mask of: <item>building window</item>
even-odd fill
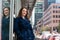
[[[58,10],[56,10],[56,13],[60,13],[60,11]]]
[[[53,10],[53,13],[55,13],[55,10]]]
[[[55,8],[55,6],[52,7]]]
[[[60,24],[60,19],[59,22]]]
[[[58,18],[57,14],[56,17],[57,18]]]
[[[55,20],[53,20],[53,23],[55,23]]]
[[[53,15],[53,18],[55,18],[55,15]]]
[[[57,6],[57,8],[60,8],[60,6]]]
[[[58,13],[57,9],[56,12],[57,13]]]
[[[60,14],[60,11],[59,12]]]
[[[57,9],[57,6],[56,7]]]
[[[59,20],[56,20],[56,24],[58,21]]]
[[[59,17],[60,19],[60,14]]]

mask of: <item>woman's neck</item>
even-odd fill
[[[8,18],[10,16],[5,16],[5,18]]]
[[[26,17],[22,16],[23,19],[26,19],[24,18]]]

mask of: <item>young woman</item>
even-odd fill
[[[17,35],[17,40],[34,40],[34,36],[33,32],[32,27],[28,18],[28,12],[27,8],[21,8],[21,10],[20,10],[17,18],[15,19],[14,24],[14,30]]]
[[[10,12],[10,8],[9,7],[5,7],[3,10],[3,14],[2,21],[2,40],[9,40],[9,24],[10,20],[9,16]]]

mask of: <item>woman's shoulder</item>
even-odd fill
[[[21,17],[17,17],[13,20],[17,21],[21,21],[23,19]]]
[[[21,17],[16,17],[15,20],[17,20],[21,19]]]
[[[14,17],[14,22],[18,21],[17,22],[20,20],[19,19],[17,16],[15,19]]]

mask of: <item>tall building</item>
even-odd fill
[[[52,3],[44,13],[43,16],[43,22],[44,26],[52,27],[54,29],[59,25],[60,19],[60,4],[56,4],[54,3],[53,5]]]
[[[42,0],[37,0],[35,6],[35,25],[37,24],[37,20],[38,22],[43,15],[43,7],[44,1]]]
[[[56,3],[60,3],[60,0],[56,0]]]
[[[48,7],[48,0],[44,0],[44,12]]]
[[[52,3],[56,3],[56,0],[48,0],[48,8],[50,4],[51,6]]]
[[[44,12],[49,6],[50,5],[53,3],[56,3],[56,0],[44,0]]]

